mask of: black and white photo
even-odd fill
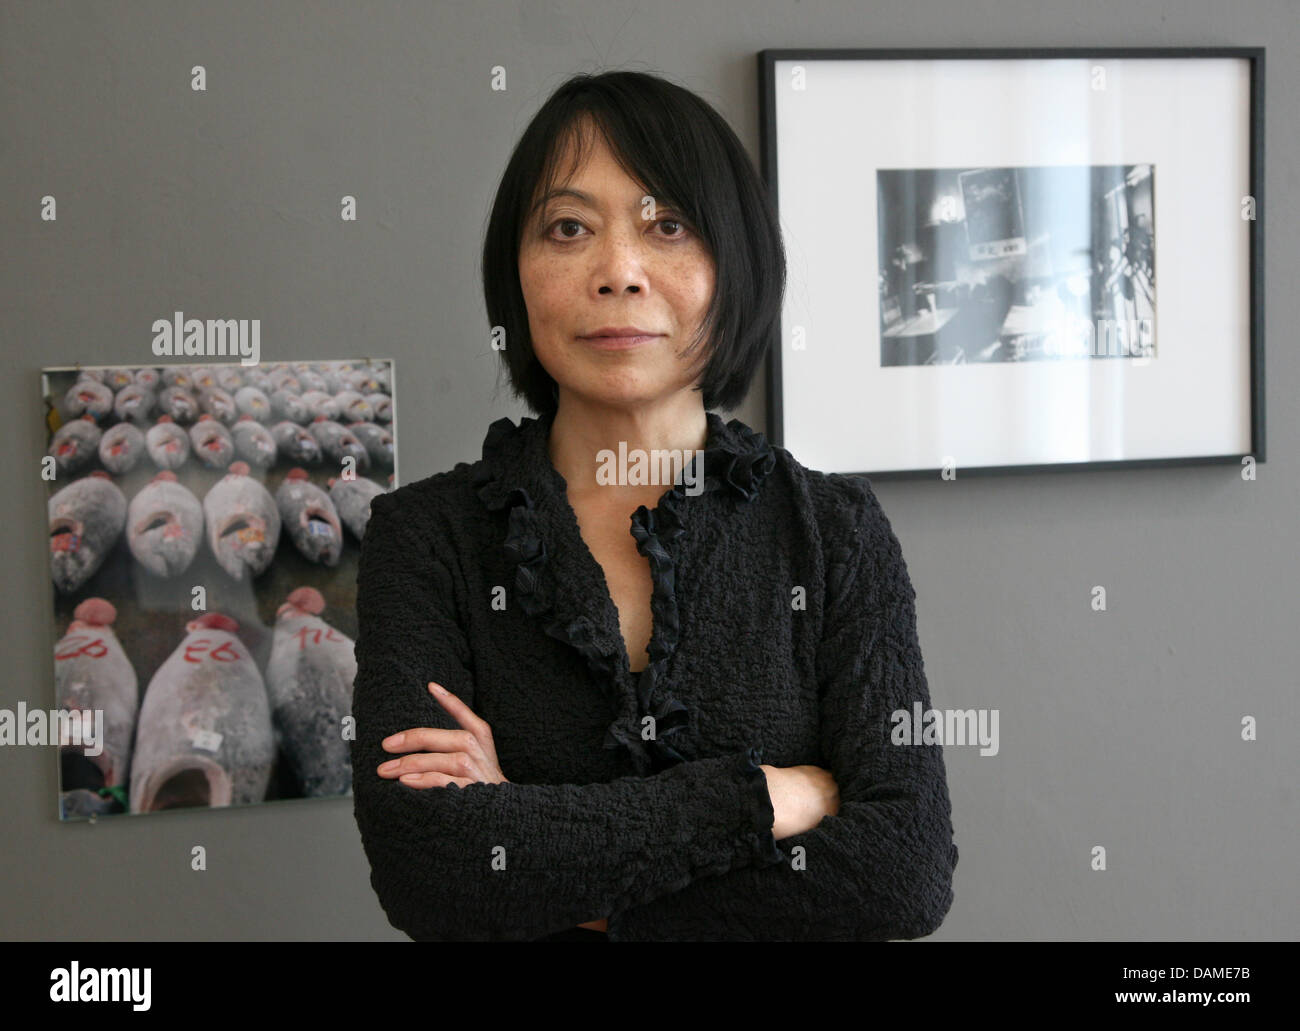
[[[1151,165],[878,170],[879,363],[883,366],[1027,361],[1072,358],[1156,358],[1154,177]]]

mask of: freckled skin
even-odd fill
[[[605,201],[599,210],[566,195],[552,200],[545,210],[546,237],[530,222],[520,246],[519,275],[529,317],[529,328],[537,358],[562,388],[589,403],[623,405],[661,400],[692,386],[696,379],[687,370],[700,351],[683,360],[675,355],[689,345],[715,290],[715,265],[704,241],[682,223],[665,222],[674,213],[656,198],[655,220],[642,219],[644,188],[627,177],[602,140],[589,154],[588,162],[567,185]],[[634,351],[598,353],[574,337],[606,325],[629,325],[670,334]],[[560,168],[568,169],[567,155]]]

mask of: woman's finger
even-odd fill
[[[382,742],[382,746],[386,751],[397,752],[439,752],[468,751],[477,745],[477,738],[469,731],[461,729],[426,728],[413,728],[389,737]]]
[[[385,762],[379,766],[377,771],[381,777],[397,778],[407,773],[439,772],[458,777],[468,777],[475,780],[480,779],[481,773],[475,760],[464,752],[433,752],[431,753],[415,753]]]
[[[490,738],[489,725],[475,714],[472,709],[454,694],[435,682],[430,682],[428,689],[433,696],[456,721],[459,725],[479,738],[486,732]]]
[[[467,778],[452,776],[434,771],[406,774],[401,777],[399,782],[411,787],[421,789],[454,785],[458,787],[464,787],[475,782]]]

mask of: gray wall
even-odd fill
[[[51,705],[49,617],[37,369],[44,364],[148,362],[151,320],[176,308],[204,317],[261,317],[264,361],[371,354],[396,358],[403,481],[474,459],[490,419],[523,411],[495,393],[495,359],[486,347],[476,260],[492,189],[518,133],[546,94],[572,71],[628,67],[664,73],[713,101],[757,156],[756,50],[804,46],[1267,45],[1268,460],[1250,485],[1231,466],[1019,476],[877,485],[910,564],[934,705],[1000,709],[1001,754],[946,751],[959,849],[955,904],[938,939],[1296,937],[1297,759],[1296,515],[1298,258],[1296,110],[1300,109],[1300,23],[1293,0],[1094,0],[807,2],[708,0],[668,4],[614,2],[42,3],[0,2],[0,228],[6,273],[0,283],[5,438],[16,461],[0,505],[9,536],[0,707]],[[348,799],[58,824],[54,749],[0,748],[4,841],[0,856],[0,936],[43,938],[395,938],[374,898]],[[738,416],[764,427],[761,377]],[[341,195],[358,196],[360,221],[339,221]],[[58,197],[58,223],[38,220],[39,198]],[[1259,741],[1239,741],[1241,715],[1258,717]],[[508,67],[508,93],[487,88],[493,64]],[[1109,612],[1090,611],[1091,585],[1108,587]],[[207,66],[208,92],[190,92],[189,68]],[[189,849],[207,846],[208,872],[190,872]],[[1109,870],[1090,871],[1090,847],[1107,846]]]

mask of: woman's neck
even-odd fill
[[[662,483],[667,474],[674,476],[707,443],[708,427],[707,415],[697,391],[658,405],[627,406],[595,405],[570,398],[562,390],[559,406],[552,423],[548,445],[550,461],[566,482],[570,496],[593,496],[599,487],[602,498],[622,502],[650,497],[657,499],[673,482]],[[640,461],[658,483],[629,482],[628,474]],[[666,457],[671,462],[671,473],[662,465]]]

